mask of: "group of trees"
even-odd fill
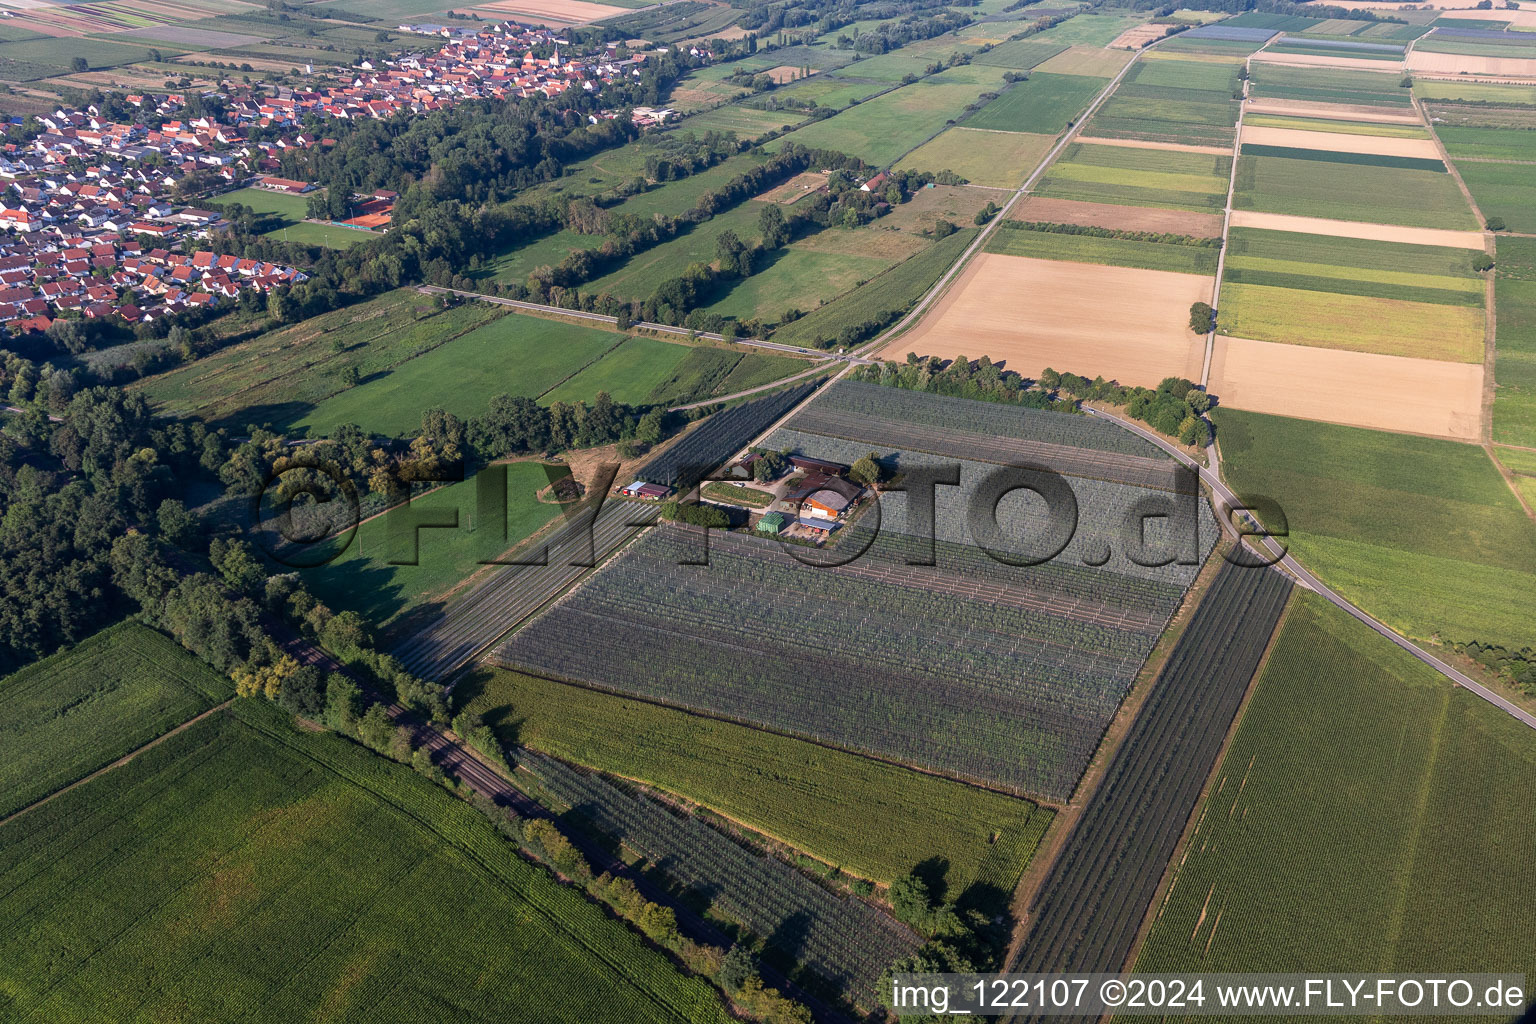
[[[1062,406],[1048,390],[1035,387],[1035,383],[1014,371],[1003,369],[985,356],[973,361],[962,355],[947,363],[939,357],[920,357],[910,352],[905,362],[891,360],[856,367],[850,374],[850,379],[889,386],[979,400],[1022,405],[1034,408],[1056,408]]]
[[[1193,236],[1176,233],[1119,229],[1063,223],[1007,220],[1000,223],[999,227],[1006,230],[1024,230],[1038,232],[1089,236],[1205,248],[1222,248],[1222,238]]]
[[[1076,399],[1101,401],[1122,407],[1128,415],[1147,424],[1159,432],[1189,446],[1204,447],[1211,438],[1210,424],[1204,417],[1214,403],[1213,397],[1190,380],[1174,377],[1164,378],[1155,389],[1123,386],[1099,376],[1091,380],[1073,373],[1060,373],[1048,368],[1040,375],[1040,386],[1056,389]]]

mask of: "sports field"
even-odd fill
[[[1059,159],[1048,168],[1036,191],[1042,196],[1091,202],[1158,207],[1203,212],[1218,211],[1224,206],[1231,163],[1231,157],[1164,149],[1135,148],[1075,142],[1064,149]]]
[[[1213,354],[1209,387],[1224,407],[1382,430],[1391,430],[1474,441],[1481,436],[1484,369],[1482,363],[1450,362],[1218,336]]]
[[[1033,72],[1027,81],[1015,84],[964,122],[966,127],[1004,131],[1034,133],[1054,136],[1065,130],[1081,113],[1106,84],[1106,78]]]
[[[1012,189],[1019,188],[1054,144],[1055,136],[1008,131],[982,130],[957,126],[943,132],[934,139],[908,154],[896,165],[897,169],[913,169],[929,171],[950,170],[973,184]]]
[[[0,819],[109,764],[234,694],[232,683],[160,633],[131,620],[95,634],[74,647],[0,679]]]
[[[1139,971],[1343,971],[1363,965],[1385,972],[1424,972],[1458,957],[1504,972],[1528,969],[1536,879],[1526,868],[1536,815],[1526,782],[1536,768],[1536,733],[1447,681],[1313,595],[1298,593],[1198,819],[1197,829],[1135,967]]]
[[[455,699],[484,716],[506,743],[514,742],[669,791],[856,875],[889,884],[932,856],[947,863],[946,881],[955,896],[976,882],[1011,890],[1051,815],[1032,803],[844,751],[663,706],[498,669],[482,669],[455,686]],[[896,839],[882,833],[879,822],[900,818],[909,824]],[[928,811],[921,816],[911,813],[919,805]]]
[[[1423,169],[1381,166],[1368,161],[1392,159],[1343,154],[1322,154],[1327,160],[1274,155],[1251,155],[1246,151],[1238,161],[1234,208],[1300,216],[1457,230],[1474,230],[1478,227],[1464,198],[1448,172]]]
[[[1210,277],[984,253],[976,256],[938,304],[917,325],[882,354],[885,359],[903,359],[908,352],[938,355],[961,351],[989,357],[1028,377],[1048,367],[1080,366],[1126,384],[1153,386],[1167,376],[1199,377],[1205,343],[1186,326],[1191,303],[1210,299]],[[1114,304],[1101,301],[1104,295],[1116,295]]]
[[[513,313],[327,398],[296,423],[318,437],[327,435],[343,423],[355,423],[368,432],[398,437],[420,428],[422,412],[438,406],[464,419],[483,413],[493,397],[504,393],[535,398],[562,383],[619,345],[623,336],[615,332]],[[629,384],[627,372],[613,373],[617,383]],[[633,383],[648,390],[653,379]],[[596,392],[576,397],[594,398]],[[677,349],[678,360],[686,351]]]
[[[1286,511],[1292,552],[1308,567],[1348,599],[1409,636],[1448,642],[1485,641],[1517,647],[1526,645],[1536,600],[1536,529],[1483,449],[1474,445],[1217,408],[1214,414],[1226,478],[1240,495],[1268,494]]]
[[[48,1020],[220,1020],[237,1012],[252,1021],[417,1019],[450,1004],[464,1018],[635,1022],[725,1021],[729,1019],[706,982],[686,978],[636,934],[520,856],[478,812],[413,772],[334,735],[298,732],[266,703],[242,702],[234,713],[196,725],[112,773],[8,824],[0,835],[0,982],[11,1012]],[[476,963],[476,984],[465,984],[464,964]],[[75,911],[36,913],[41,905]]]

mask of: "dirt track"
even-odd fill
[[[1029,377],[1047,367],[1118,379],[1121,383],[1153,386],[1169,375],[1197,378],[1203,365],[1204,339],[1186,328],[1191,303],[1210,299],[1211,278],[1203,276],[984,253],[977,256],[939,304],[914,332],[897,340],[880,355],[901,360],[908,351],[950,357],[961,352],[973,358],[984,354]]]
[[[1225,407],[1355,426],[1476,441],[1479,437],[1484,369],[1482,363],[1455,363],[1218,337],[1209,386]]]

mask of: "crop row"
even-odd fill
[[[915,950],[922,940],[914,933],[870,904],[829,890],[781,860],[741,844],[696,817],[610,783],[601,776],[527,749],[518,753],[518,765],[534,773],[550,793],[595,828],[641,854],[678,886],[708,900],[713,910],[742,924],[783,959],[806,965],[843,995],[869,1006],[879,975],[892,961]]]
[[[792,428],[816,432],[813,428],[800,426],[802,420],[829,412],[854,414],[919,425],[950,428],[963,423],[965,431],[1102,452],[1161,459],[1166,458],[1159,448],[1124,430],[1094,418],[879,385],[860,381],[837,381],[787,425]]]
[[[1031,913],[1032,924],[1018,957],[1009,969],[1018,972],[1119,972],[1125,963],[1148,906],[1217,759],[1223,740],[1269,641],[1291,589],[1291,581],[1276,571],[1225,564],[1172,652],[1148,699],[1045,881]]]
[[[934,532],[938,539],[958,544],[984,544],[1011,557],[1050,554],[1048,538],[1070,535],[1070,539],[1050,563],[1100,567],[1102,573],[1129,575],[1187,586],[1198,572],[1198,564],[1142,565],[1133,560],[1133,549],[1144,530],[1145,562],[1192,549],[1194,562],[1202,561],[1219,532],[1207,504],[1194,494],[1178,495],[1101,480],[1075,477],[1064,479],[1076,508],[1075,524],[1068,518],[1057,522],[1043,499],[1027,489],[1015,489],[992,501],[1009,470],[998,465],[932,455],[925,452],[886,448],[782,429],[770,436],[766,446],[848,464],[875,449],[886,467],[905,474],[917,467],[958,467],[958,485],[934,487]],[[923,520],[907,515],[907,491],[884,494],[880,500],[880,530],[923,534]],[[1143,501],[1179,504],[1181,516],[1140,520]],[[988,537],[995,519],[997,536]]]
[[[800,564],[766,541],[731,535],[712,538],[708,565],[685,565],[699,554],[694,540],[671,528],[649,534],[498,650],[498,660],[543,674],[621,690],[1019,790],[1066,797],[1155,638],[1156,630],[1111,627],[1071,606],[1061,611],[1019,606]]]
[[[682,488],[690,486],[718,466],[814,391],[821,384],[819,380],[780,391],[718,412],[667,451],[648,461],[636,474],[639,479],[658,484]]]

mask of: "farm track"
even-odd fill
[[[978,433],[959,428],[930,426],[833,409],[820,409],[814,404],[790,420],[786,428],[846,440],[1011,466],[1024,462],[1045,466],[1061,474],[1162,490],[1177,490],[1177,467],[1165,459],[1100,452],[1046,442]]]
[[[1119,972],[1123,967],[1169,859],[1189,819],[1293,586],[1283,574],[1239,565],[1225,564],[1158,678],[1150,697],[1053,867],[1032,911],[1031,926],[1011,973]]]

